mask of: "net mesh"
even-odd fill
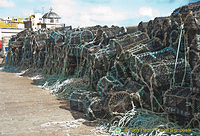
[[[103,100],[101,99],[100,98],[97,93],[89,91],[83,90],[76,90],[71,93],[69,98],[70,102],[70,108],[77,111],[84,112],[87,119],[92,120],[100,118],[102,119],[106,117],[107,113],[106,108],[105,108]]]
[[[168,61],[164,61],[152,63],[148,64],[149,63],[144,63],[142,66],[140,73],[140,75],[145,84],[150,88],[157,87],[161,87],[167,86],[165,87],[169,88],[171,83],[174,82],[178,84],[190,83],[190,69],[188,65],[189,64],[185,65],[186,62],[182,59],[180,59],[177,61],[177,66],[176,71],[175,71],[174,70],[175,64],[176,62],[174,60]],[[173,77],[174,71],[175,73],[175,77],[173,80]]]
[[[199,88],[200,88],[200,60],[199,62],[194,68],[191,73],[192,75],[192,79],[193,85]]]
[[[186,87],[175,87],[171,89],[167,90],[164,96],[164,102],[165,110],[170,113],[173,114],[179,115],[187,117],[194,116],[198,114],[199,114],[200,110],[200,99],[199,101],[200,94],[196,93],[193,93],[192,88]]]

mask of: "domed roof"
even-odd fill
[[[51,9],[50,11],[44,14],[42,18],[55,19],[61,19],[61,18],[57,13],[53,12],[52,11]]]

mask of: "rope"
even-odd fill
[[[177,51],[175,64],[174,69],[172,80],[172,86],[171,87],[175,86],[175,75],[177,64],[178,59],[179,55],[180,48],[182,33],[182,31],[184,27],[184,23],[182,26],[181,24],[180,30],[181,28],[180,33],[179,40],[178,47]]]

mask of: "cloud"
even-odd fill
[[[6,8],[9,7],[14,7],[15,5],[15,3],[11,1],[5,0],[0,0],[0,7]]]
[[[108,6],[99,6],[95,7],[88,11],[90,12],[87,14],[90,14],[92,20],[93,19],[97,21],[110,22],[117,21],[121,21],[126,19],[127,17],[127,15],[125,13],[115,10]]]
[[[106,24],[108,25],[117,24],[118,21],[122,21],[128,18],[127,14],[121,11],[116,10],[109,6],[100,5],[96,6],[92,5],[85,7],[84,5],[80,5],[77,0],[76,2],[71,0],[51,0],[51,3],[54,10],[56,12],[62,17],[63,22],[67,24],[67,25],[78,26],[89,26],[98,24],[102,25]]]
[[[34,14],[34,10],[32,9],[23,9],[23,14],[25,17],[29,17],[30,15]]]
[[[143,7],[139,8],[138,12],[138,16],[148,17],[152,19],[155,17],[161,16],[160,15],[160,11],[152,8],[150,7]]]
[[[30,3],[35,1],[33,0],[27,0],[27,2],[31,2]]]
[[[106,4],[111,2],[109,1],[111,0],[84,0],[84,2],[95,4],[101,4],[106,3]]]

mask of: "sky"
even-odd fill
[[[98,25],[105,25],[112,26],[110,25],[128,26],[137,25],[141,21],[148,21],[158,16],[169,16],[175,9],[179,7],[187,4],[191,2],[200,1],[198,0],[0,0],[0,18],[9,17],[25,18],[34,13],[44,13],[48,12],[50,8],[53,8],[53,11],[57,13],[58,15],[62,17],[62,23],[76,27],[81,26],[79,27]]]

